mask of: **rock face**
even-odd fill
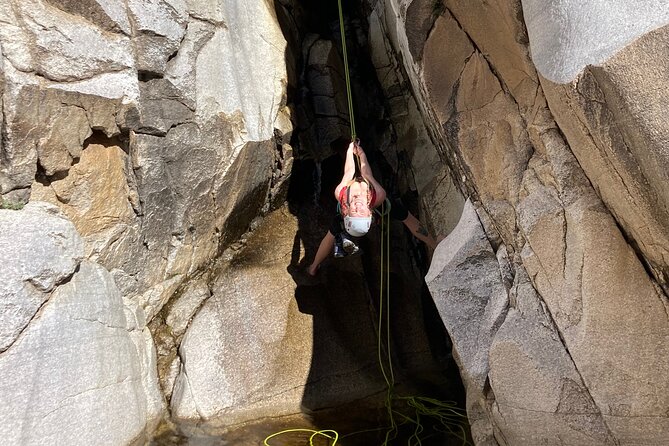
[[[308,233],[310,223],[293,215],[284,206],[268,216],[247,241],[243,249],[221,267],[211,286],[211,295],[194,317],[180,345],[177,363],[180,367],[171,400],[171,413],[187,427],[214,432],[234,424],[283,415],[307,413],[371,397],[382,391],[385,386],[376,361],[375,329],[369,309],[365,280],[359,263],[353,262],[331,266],[319,283],[302,284],[295,266],[287,268],[294,253],[295,235]],[[172,308],[170,315],[181,312],[188,302],[197,301],[196,293],[190,293]],[[327,283],[340,283],[343,290],[334,289]],[[305,239],[299,243],[314,243]]]
[[[322,274],[330,285],[303,286],[289,265],[310,259],[327,225],[318,219],[337,163],[327,147],[350,129],[336,23],[323,24],[324,36],[303,30],[308,2],[176,0],[6,0],[0,4],[0,259],[0,395],[0,436],[10,444],[128,444],[142,441],[161,416],[165,397],[175,418],[197,428],[320,409],[369,397],[385,387],[376,365],[376,331],[368,303],[376,290],[367,279],[380,272],[370,259],[327,265]],[[444,324],[448,328],[467,393],[467,409],[477,445],[657,445],[669,438],[669,240],[669,122],[666,118],[669,41],[669,11],[664,0],[613,1],[457,0],[365,0],[346,10],[353,90],[361,134],[381,179],[419,211],[421,220],[436,234],[451,233],[437,249],[427,280]],[[399,339],[396,356],[408,375],[430,361],[414,269],[400,226],[403,260],[391,266],[403,292],[392,336]],[[290,182],[293,189],[313,190],[306,207],[284,206]],[[371,235],[364,250],[372,253],[380,243]],[[289,182],[295,155],[300,171]],[[379,82],[362,79],[375,71]],[[365,21],[350,15],[364,10]]]
[[[485,402],[484,388],[490,371],[488,353],[493,339],[508,310],[508,299],[497,258],[488,241],[471,202],[467,201],[458,225],[438,247],[434,255],[426,280],[448,331],[455,334],[453,348],[455,358],[459,365],[467,393],[467,409],[471,414],[484,412]],[[472,425],[472,433],[478,444],[488,431],[481,434],[478,420],[474,419]],[[488,427],[485,423],[481,423],[485,431]]]
[[[289,173],[276,167],[279,162],[288,167],[289,148],[277,152],[273,124],[285,102],[286,70],[283,52],[285,43],[272,8],[260,0],[239,8],[229,1],[215,9],[196,1],[91,2],[9,2],[0,8],[3,64],[5,143],[0,169],[0,193],[8,200],[46,200],[63,208],[87,242],[86,255],[111,270],[124,295],[132,296],[153,314],[186,277],[195,273],[240,235],[268,201],[268,194],[280,195],[282,191],[272,187]],[[290,133],[290,124],[281,123],[281,131]],[[242,202],[246,212],[234,212]],[[247,181],[238,181],[241,174]]]
[[[371,30],[386,44],[372,46],[402,68],[393,70],[410,82],[419,108],[442,159],[451,166],[456,185],[474,201],[478,219],[465,212],[459,225],[470,228],[465,244],[460,226],[438,247],[428,279],[436,301],[450,332],[468,391],[469,416],[477,444],[524,445],[549,444],[661,444],[669,434],[669,389],[663,376],[668,372],[669,322],[667,315],[667,205],[666,146],[669,128],[659,107],[666,102],[666,76],[667,8],[656,1],[625,2],[604,11],[598,2],[554,2],[550,7],[535,1],[414,2],[369,1]],[[508,311],[492,326],[485,306],[492,305],[500,284],[480,284],[487,277],[502,277],[509,303]],[[482,225],[491,247],[472,250]],[[472,329],[491,326],[474,339],[487,341],[473,349]],[[460,326],[458,313],[474,325]],[[502,260],[496,273],[492,253]],[[386,70],[384,64],[377,64],[377,73]]]
[[[254,219],[285,201],[292,160],[290,111],[285,108],[287,81],[284,40],[271,1],[223,2],[168,0],[134,1],[11,0],[0,4],[0,89],[2,104],[0,155],[0,199],[3,209],[40,201],[55,204],[66,217],[53,217],[49,232],[34,217],[11,221],[16,239],[2,238],[2,246],[20,241],[21,253],[5,250],[8,277],[0,287],[0,350],[6,399],[2,435],[12,444],[35,444],[41,441],[66,444],[130,443],[152,429],[164,408],[158,390],[157,361],[152,338],[147,326],[169,301],[247,230]],[[198,306],[187,303],[169,319],[181,337]],[[91,339],[84,349],[70,348],[76,338]],[[69,425],[79,418],[85,434]],[[31,206],[15,215],[33,216]],[[59,374],[49,382],[44,372]],[[176,377],[160,376],[164,384]]]
[[[83,243],[73,226],[53,206],[34,202],[19,211],[0,210],[3,232],[0,238],[3,255],[22,259],[21,269],[2,268],[3,293],[2,298],[3,351],[0,355],[0,371],[3,377],[0,387],[4,402],[0,409],[1,433],[6,444],[128,444],[154,429],[163,409],[163,401],[157,382],[154,346],[142,310],[122,298],[109,272],[95,263],[83,259]],[[34,250],[37,245],[41,251],[36,257]],[[13,264],[6,256],[2,263]]]

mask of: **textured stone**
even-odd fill
[[[415,0],[407,2],[406,12],[406,16],[404,24],[404,31],[407,40],[409,53],[413,56],[413,61],[418,61],[422,58],[422,54],[429,35],[435,25],[435,23],[442,11],[441,5],[431,0]]]
[[[467,406],[474,437],[480,435],[479,430],[484,430],[489,421],[483,420],[483,426],[475,429],[473,423],[478,422],[476,406],[481,405],[480,401],[485,399],[484,388],[489,373],[488,351],[495,335],[507,313],[508,299],[495,254],[488,241],[471,202],[466,201],[459,224],[438,246],[434,253],[430,269],[425,279],[444,323],[451,336],[454,356],[460,368],[460,372],[467,391]]]
[[[130,36],[130,25],[127,14],[126,5],[123,0],[46,0],[47,2],[62,10],[71,14],[78,15],[106,30],[120,32]]]
[[[153,345],[148,329],[133,328],[126,319],[123,301],[108,272],[97,265],[84,261],[68,283],[58,286],[40,314],[26,329],[19,340],[0,356],[0,372],[3,376],[0,387],[4,402],[0,411],[0,433],[7,444],[26,445],[55,444],[86,445],[107,443],[128,444],[156,426],[162,411],[162,397],[159,393]]]
[[[523,120],[513,99],[503,91],[498,79],[492,72],[487,62],[480,54],[476,53],[470,57],[462,72],[456,99],[457,114],[448,126],[454,131],[450,134],[452,143],[456,146],[477,188],[479,194],[486,204],[486,208],[499,223],[498,229],[506,240],[513,239],[515,212],[512,206],[517,203],[523,172],[531,154],[532,149]]]
[[[476,0],[465,2],[446,0],[444,3],[479,51],[495,68],[495,74],[508,90],[510,94],[518,104],[523,115],[533,110],[539,82],[536,70],[530,58],[527,44],[528,38],[522,21],[517,20],[522,15],[520,0],[497,0],[493,1],[483,0]]]
[[[337,279],[347,299],[337,299],[328,287],[298,287],[286,269],[293,250],[298,223],[296,218],[284,207],[267,216],[229,265],[224,266],[212,286],[212,295],[193,318],[180,347],[181,369],[171,401],[172,414],[179,420],[192,423],[200,428],[225,426],[270,416],[276,416],[331,407],[371,395],[384,387],[376,362],[374,331],[367,310],[368,300],[359,292],[365,285],[359,272],[352,270]]]
[[[67,172],[75,161],[79,159],[86,139],[92,134],[93,128],[100,130],[108,136],[118,135],[120,131],[117,115],[125,107],[120,100],[112,100],[71,92],[60,91],[53,89],[42,89],[32,85],[17,85],[12,82],[10,90],[5,95],[5,101],[9,103],[6,109],[5,117],[6,129],[11,136],[4,145],[5,155],[0,162],[0,188],[2,192],[28,187],[34,182],[39,165],[42,175],[50,176]]]
[[[4,396],[0,412],[0,434],[7,444],[37,445],[46,443],[80,445],[104,443],[127,444],[154,428],[162,411],[162,397],[158,390],[152,338],[144,325],[144,314],[129,302],[124,302],[109,273],[103,267],[83,260],[83,243],[73,226],[53,205],[31,201],[20,211],[0,210],[3,230],[0,236],[0,255],[4,266],[0,283],[0,320],[2,348],[0,355],[0,393]]]
[[[123,70],[134,66],[130,41],[126,36],[102,32],[99,28],[71,20],[71,16],[54,8],[47,8],[33,0],[16,2],[16,9],[20,15],[24,27],[22,28],[27,38],[22,44],[26,46],[31,58],[29,63],[35,73],[52,81],[74,81],[88,79],[105,73]]]
[[[171,329],[173,334],[178,337],[183,335],[186,331],[186,329],[192,318],[205,300],[211,296],[211,292],[207,284],[201,281],[195,281],[188,284],[183,292],[170,306],[168,314],[165,322]]]
[[[454,110],[453,103],[454,88],[460,77],[467,60],[475,50],[466,35],[450,15],[445,15],[437,19],[423,50],[422,71],[427,97],[436,112],[437,119],[441,125],[449,120]],[[446,45],[450,48],[451,57],[447,59],[443,57],[443,49]]]
[[[168,59],[177,52],[181,41],[185,33],[187,17],[185,3],[181,1],[153,0],[128,0],[128,11],[133,24],[134,35],[132,40],[137,56],[137,70],[140,71],[161,74],[165,72]]]
[[[609,214],[603,211],[598,200],[584,198],[565,209],[564,216],[557,214],[558,222],[552,224],[549,214],[537,221],[527,233],[529,243],[523,251],[523,262],[551,313],[570,353],[593,398],[615,437],[625,444],[638,435],[637,441],[647,444],[658,443],[666,434],[669,424],[662,406],[666,408],[669,388],[655,377],[668,373],[669,363],[664,359],[669,352],[666,340],[669,335],[669,326],[661,293],[650,280],[638,259],[624,240]],[[555,255],[555,251],[563,253],[561,258]]]
[[[172,128],[185,123],[193,122],[195,117],[192,109],[182,100],[180,91],[176,89],[172,83],[166,79],[154,79],[140,84],[140,110],[141,120],[138,132],[163,136]]]
[[[522,268],[517,273],[511,296],[513,305],[491,344],[490,351],[490,386],[496,398],[491,409],[496,428],[501,431],[506,444],[519,446],[577,444],[612,445],[616,444],[601,414],[560,338],[550,316]]]
[[[190,108],[194,108],[196,100],[196,85],[197,71],[192,69],[196,63],[201,49],[213,36],[216,28],[211,23],[199,21],[193,21],[189,23],[184,37],[177,53],[168,63],[165,78],[171,82],[181,93],[181,99]]]
[[[214,35],[201,49],[196,64],[197,115],[204,123],[222,113],[229,115],[240,113],[244,116],[243,125],[239,130],[244,132],[246,140],[259,141],[271,139],[273,132],[273,121],[281,105],[287,80],[284,52],[286,43],[273,11],[264,1],[255,0],[249,3],[225,2],[220,6],[227,28],[217,28]],[[249,58],[248,54],[253,54],[254,58]]]
[[[664,0],[558,0],[547,7],[545,2],[537,0],[522,0],[523,10],[531,43],[532,57],[539,71],[546,78],[559,83],[570,83],[587,65],[598,64],[607,60],[616,52],[640,36],[669,23],[669,11]]]
[[[598,67],[589,68],[575,83],[562,86],[544,80],[543,85],[549,103],[582,168],[628,236],[632,238],[665,291],[669,290],[669,190],[666,186],[668,180],[669,156],[666,148],[669,141],[669,125],[663,105],[669,101],[669,91],[666,87],[667,68],[663,61],[669,56],[669,25],[644,36]]]
[[[83,242],[72,224],[63,217],[54,206],[42,203],[31,203],[21,210],[0,210],[0,225],[3,229],[0,238],[0,262],[3,266],[0,284],[0,353],[12,345],[40,308],[49,298],[54,288],[71,277],[83,258]]]
[[[96,259],[110,251],[128,252],[136,241],[132,235],[137,231],[138,222],[130,200],[133,193],[128,185],[127,176],[127,156],[120,147],[112,145],[106,147],[100,144],[89,144],[82,153],[79,162],[70,169],[68,176],[60,180],[53,181],[46,187],[38,183],[33,184],[31,199],[47,201],[59,206],[74,224],[86,242],[86,253],[88,258]]]

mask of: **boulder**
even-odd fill
[[[219,430],[243,422],[334,407],[370,396],[382,390],[384,385],[378,369],[374,327],[369,317],[364,280],[358,266],[348,265],[349,271],[344,275],[340,270],[320,271],[338,285],[336,291],[324,284],[297,285],[286,268],[294,246],[298,222],[285,206],[268,215],[230,262],[221,265],[211,287],[212,295],[201,307],[190,323],[179,349],[181,368],[171,400],[172,415],[190,428]]]
[[[458,225],[438,246],[434,253],[430,269],[425,279],[441,316],[453,342],[453,355],[460,368],[460,373],[467,392],[467,408],[473,435],[477,442],[490,441],[491,433],[491,422],[485,412],[485,389],[490,369],[488,354],[497,330],[505,319],[508,308],[508,298],[495,253],[492,249],[471,202],[467,201]]]
[[[3,264],[0,286],[0,353],[10,347],[34,317],[42,305],[49,299],[54,288],[71,278],[84,256],[82,240],[71,223],[58,213],[57,207],[41,203],[31,203],[22,210],[0,210],[0,225],[4,229],[0,242],[0,260]]]
[[[162,413],[163,403],[158,387],[153,343],[142,312],[130,302],[124,302],[110,274],[101,266],[82,259],[81,240],[71,224],[53,207],[35,202],[20,211],[1,211],[10,231],[0,234],[0,245],[21,256],[20,249],[24,249],[22,272],[4,268],[2,273],[11,275],[1,282],[10,285],[13,274],[20,273],[18,279],[24,282],[24,290],[44,293],[46,301],[36,314],[33,309],[29,323],[19,334],[14,342],[0,354],[0,371],[3,377],[0,387],[4,402],[0,411],[0,433],[7,444],[16,445],[60,444],[85,445],[106,443],[129,444],[141,438],[154,429]],[[0,298],[3,302],[19,295],[1,291]],[[18,243],[25,234],[29,231],[31,242]],[[20,218],[21,225],[10,222]],[[3,329],[9,325],[2,319]]]

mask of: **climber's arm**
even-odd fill
[[[341,181],[334,191],[335,199],[339,200],[339,195],[342,188],[349,184],[354,178],[355,174],[354,145],[354,143],[350,143],[347,150],[344,169],[344,173]]]
[[[370,167],[367,160],[366,155],[363,150],[358,144],[353,151],[358,155],[360,162],[360,166],[361,174],[365,180],[369,182],[375,190],[376,194],[376,199],[374,203],[371,203],[371,208],[377,207],[385,201],[386,195],[386,191],[374,177]]]

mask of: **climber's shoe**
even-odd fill
[[[341,244],[343,249],[347,255],[351,255],[360,254],[362,253],[361,249],[351,240],[348,238],[343,234],[341,234]]]
[[[337,258],[341,258],[347,256],[348,254],[344,246],[344,239],[341,234],[337,234],[335,237],[334,252],[334,257]],[[349,241],[348,239],[345,240]]]

